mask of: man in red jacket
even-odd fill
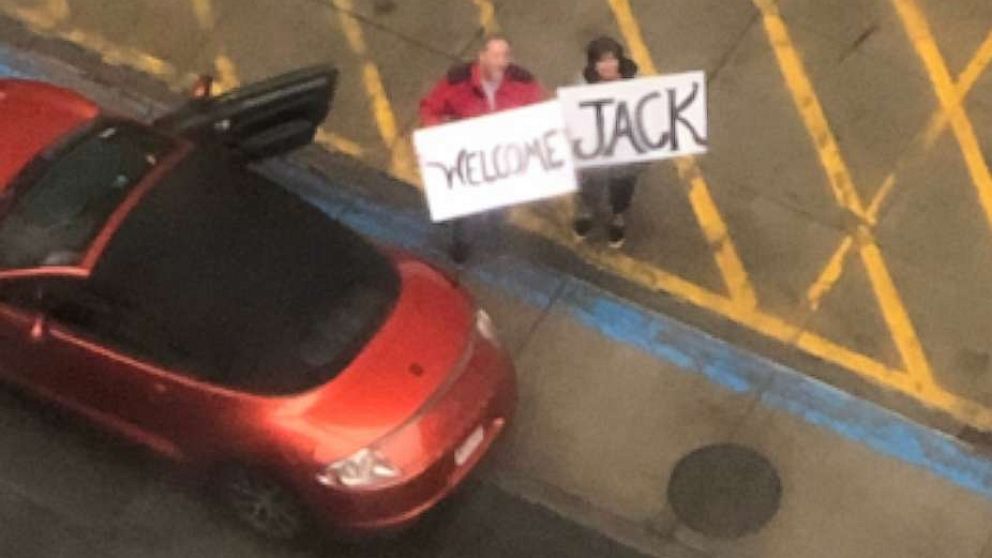
[[[530,72],[511,62],[511,48],[507,39],[499,34],[486,37],[475,61],[454,66],[448,72],[420,102],[420,117],[422,125],[429,126],[523,106],[541,101],[546,95],[543,88]],[[460,263],[467,259],[469,249],[466,237],[466,219],[452,221],[450,253],[453,260]]]

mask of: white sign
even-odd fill
[[[547,198],[573,192],[578,188],[561,108],[556,100],[418,130],[413,137],[432,220],[436,222],[515,204]]]
[[[560,88],[558,94],[572,143],[576,167],[581,168],[633,163],[703,153],[707,151],[706,75],[701,71]]]

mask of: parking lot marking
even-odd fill
[[[752,310],[757,307],[758,301],[748,275],[731,237],[727,226],[713,199],[704,176],[694,157],[682,157],[674,161],[681,179],[688,187],[688,197],[699,225],[711,249],[731,299],[744,310]],[[651,75],[659,73],[642,36],[640,28],[628,0],[607,0],[623,36],[630,49],[631,55],[644,74]]]
[[[946,113],[967,167],[988,223],[992,228],[992,177],[973,126],[963,106],[963,97],[952,80],[948,68],[921,9],[914,0],[891,0],[898,13],[910,40],[923,63],[939,102]],[[976,67],[976,77],[980,72]]]
[[[818,154],[829,184],[838,204],[860,220],[855,226],[855,244],[888,328],[908,374],[913,377],[915,390],[922,396],[934,388],[933,374],[918,336],[870,228],[871,220],[862,202],[851,175],[801,58],[796,49],[787,28],[778,11],[777,4],[772,0],[752,0],[761,12],[764,26],[787,87]]]
[[[898,173],[905,162],[914,160],[928,152],[947,128],[949,123],[948,114],[942,107],[938,107],[931,116],[925,129],[916,136],[900,159],[896,166],[883,181],[869,205],[867,212],[868,221],[873,226],[877,225],[877,217],[882,205],[895,186]],[[808,308],[815,311],[822,299],[842,276],[844,264],[853,245],[854,236],[848,235],[841,243],[827,264],[807,291],[806,299]],[[956,92],[960,99],[965,99],[981,75],[992,61],[992,32],[991,30],[955,82]]]

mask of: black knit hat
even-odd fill
[[[621,77],[625,79],[636,76],[638,69],[637,63],[625,56],[623,47],[619,42],[608,36],[602,36],[589,42],[586,48],[587,60],[587,64],[583,72],[584,77],[588,83],[593,83],[601,80],[595,69],[596,63],[607,53],[612,54],[620,63],[619,69]]]

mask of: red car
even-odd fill
[[[465,477],[505,426],[515,406],[515,372],[486,315],[462,288],[426,264],[403,255],[383,252],[283,188],[246,168],[247,163],[307,145],[328,111],[337,76],[332,67],[305,69],[219,96],[199,98],[149,125],[113,116],[74,92],[39,82],[0,79],[0,379],[76,413],[159,454],[211,474],[234,513],[256,531],[273,538],[290,539],[317,525],[358,534],[405,525],[435,504]]]

